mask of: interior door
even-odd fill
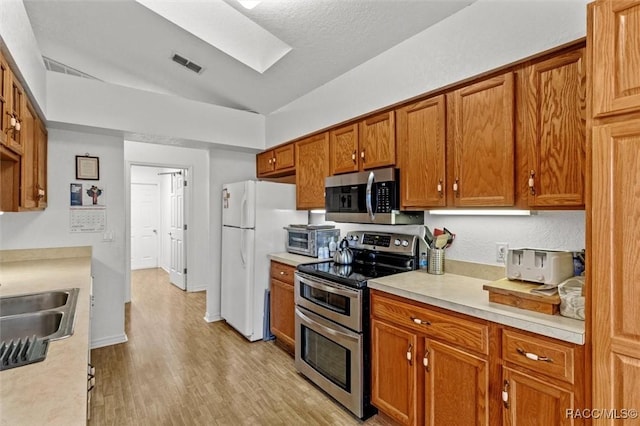
[[[159,211],[158,188],[158,184],[136,183],[131,183],[131,270],[153,268],[158,267],[158,233],[159,219],[158,215]]]
[[[185,236],[184,207],[184,197],[185,185],[184,172],[171,174],[170,211],[170,282],[180,288],[186,290],[186,271],[185,252],[186,248],[184,240]]]

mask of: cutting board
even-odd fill
[[[484,285],[483,289],[489,292],[489,301],[516,307],[537,312],[554,315],[559,312],[560,298],[557,294],[552,296],[547,296],[529,292],[541,285],[532,283],[518,281],[514,281],[504,278]]]

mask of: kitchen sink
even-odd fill
[[[59,308],[65,305],[69,299],[70,291],[52,291],[50,292],[45,292],[21,295],[0,298],[0,316],[7,316]]]
[[[61,328],[62,321],[65,315],[62,311],[48,311],[9,316],[7,317],[0,317],[0,334],[2,341],[7,341],[35,335],[38,338],[50,338],[59,334],[65,334]]]
[[[79,288],[68,289],[26,294],[13,296],[0,297],[0,370],[8,369],[44,360],[46,355],[49,342],[71,336],[73,332],[75,313]]]

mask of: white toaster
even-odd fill
[[[573,276],[574,271],[573,262],[573,253],[568,251],[558,251],[538,249],[522,248],[520,249],[509,249],[507,254],[506,273],[508,279],[529,281],[543,284],[556,285]]]

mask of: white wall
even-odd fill
[[[8,49],[21,77],[26,85],[25,89],[30,92],[38,107],[46,114],[46,71],[37,42],[22,0],[0,0],[0,38]]]
[[[189,228],[186,233],[187,269],[187,291],[199,291],[208,288],[211,273],[210,250],[211,242],[208,237],[210,232],[209,213],[209,158],[207,150],[185,148],[136,142],[125,141],[124,155],[125,163],[125,171],[127,214],[130,214],[130,165],[139,165],[144,164],[152,166],[184,168],[189,172],[188,197],[185,201],[186,220]],[[125,301],[130,301],[130,271],[126,272],[126,282]],[[126,237],[130,239],[130,230],[127,226]],[[130,253],[126,254],[130,259]]]
[[[48,171],[48,206],[46,210],[38,212],[6,213],[0,217],[0,233],[2,237],[2,249],[16,249],[90,245],[93,249],[92,269],[95,304],[91,326],[92,348],[127,341],[124,329],[124,275],[129,266],[125,253],[123,138],[50,129],[49,134]],[[103,242],[103,233],[69,233],[70,182],[91,182],[75,180],[75,156],[86,153],[100,158],[100,182],[105,186],[106,218],[106,228],[114,234],[114,241]]]
[[[212,244],[210,261],[212,268],[210,286],[207,292],[207,311],[205,317],[206,321],[215,321],[220,319],[220,285],[221,276],[220,265],[221,253],[224,248],[221,244],[222,210],[222,201],[221,194],[222,184],[250,179],[255,179],[255,154],[251,154],[221,150],[212,150],[210,154],[211,176],[211,191],[210,195],[211,227],[210,239]]]
[[[172,140],[183,140],[235,146],[247,148],[264,149],[264,116],[257,114],[204,103],[169,95],[150,92],[54,72],[47,72],[47,119],[50,123],[68,125],[88,126],[103,129],[113,129],[133,134],[139,134]]]
[[[591,0],[479,0],[468,7],[400,44],[294,101],[268,116],[266,120],[266,146],[272,146],[369,112],[445,86],[585,36],[586,32],[586,4]]]

